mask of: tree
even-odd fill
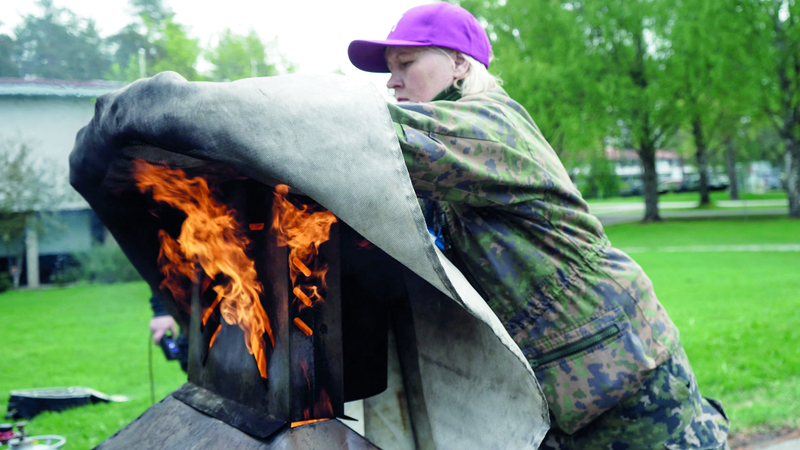
[[[14,45],[14,39],[7,35],[0,34],[0,77],[18,77],[18,69],[12,57]],[[1,21],[0,25],[2,25]]]
[[[585,2],[568,0],[500,0],[484,3],[474,0],[465,0],[462,4],[476,11],[487,23],[496,44],[495,49],[504,71],[503,76],[510,81],[508,90],[531,110],[546,136],[563,155],[566,148],[579,149],[599,145],[602,141],[630,144],[638,151],[644,171],[643,180],[646,208],[644,221],[659,220],[657,177],[655,166],[655,153],[679,128],[681,119],[676,80],[668,62],[673,53],[670,48],[671,14],[676,0],[666,0]]]
[[[201,51],[198,39],[190,37],[186,26],[175,21],[175,15],[158,0],[131,0],[131,5],[137,13],[137,20],[123,28],[120,32],[107,39],[115,48],[115,62],[107,77],[132,81],[140,78],[139,63],[139,49],[144,49],[145,76],[151,76],[166,70],[176,71],[189,80],[198,80],[202,79],[195,67]]]
[[[266,46],[256,32],[252,30],[246,35],[237,35],[227,28],[219,37],[217,45],[207,52],[208,61],[215,65],[211,72],[211,79],[215,81],[232,81],[243,78],[261,76],[270,76],[278,74],[275,65],[267,62]]]
[[[107,44],[112,48],[112,65],[106,78],[117,80],[125,80],[132,81],[138,78],[139,72],[139,49],[147,48],[149,44],[146,36],[139,31],[141,24],[135,23],[127,25],[114,35],[110,36],[106,39]]]
[[[583,160],[592,159],[588,155],[597,153],[610,124],[603,100],[604,88],[601,82],[603,72],[594,55],[590,54],[585,45],[580,24],[582,18],[560,1],[542,0],[533,2],[525,0],[508,0],[504,2],[485,2],[477,0],[464,0],[460,4],[487,22],[487,30],[492,38],[493,53],[497,57],[491,64],[491,72],[500,74],[505,81],[505,90],[528,110],[543,134],[567,167]]]
[[[756,79],[760,80],[760,106],[763,113],[778,133],[783,141],[786,176],[786,189],[789,200],[789,217],[800,218],[800,0],[737,0],[736,9],[749,18],[750,27],[741,31],[748,36],[748,54]]]
[[[13,58],[18,62],[21,75],[29,75],[47,78],[85,80],[102,78],[108,69],[110,63],[102,49],[103,42],[97,31],[93,20],[81,18],[66,8],[53,7],[52,0],[39,0],[37,4],[41,11],[38,15],[27,15],[15,31],[16,39]]]
[[[681,118],[677,81],[670,69],[669,60],[673,53],[670,48],[669,14],[674,6],[674,0],[655,0],[632,2],[625,0],[614,0],[599,4],[591,2],[573,4],[573,9],[584,18],[583,28],[589,50],[600,55],[603,67],[607,71],[603,81],[609,92],[606,108],[616,120],[619,128],[617,135],[627,136],[641,159],[643,170],[642,178],[645,201],[645,222],[661,220],[658,211],[658,183],[655,163],[657,150],[669,140],[680,126]]]
[[[700,205],[710,204],[708,181],[708,160],[712,153],[724,145],[729,176],[732,184],[732,196],[737,196],[733,141],[742,117],[752,113],[752,107],[755,97],[752,80],[752,73],[745,63],[746,36],[740,30],[746,27],[746,18],[737,12],[732,3],[712,0],[676,0],[676,7],[673,12],[670,46],[674,54],[669,58],[670,70],[678,80],[679,97],[684,107],[684,120],[693,138],[697,165],[700,178]]]
[[[17,139],[0,142],[0,236],[5,246],[16,250],[17,256],[12,264],[19,269],[25,249],[23,241],[26,232],[36,231],[43,226],[47,211],[53,210],[65,197],[67,192],[61,181],[66,181],[66,176],[60,177],[51,169],[57,165],[35,161],[29,144]],[[20,269],[13,274],[15,287],[19,282]]]

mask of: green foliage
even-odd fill
[[[203,79],[198,73],[195,67],[198,58],[201,52],[198,39],[189,37],[186,26],[174,21],[172,16],[168,16],[164,21],[160,23],[153,34],[157,36],[151,42],[156,50],[155,63],[148,72],[150,75],[169,70],[177,72],[190,81]]]
[[[58,205],[64,197],[65,187],[60,185],[65,179],[53,172],[53,164],[48,165],[46,161],[34,160],[31,144],[19,139],[0,140],[0,239],[7,243],[20,240],[26,227],[41,217],[37,212],[45,211]]]
[[[139,72],[138,63],[138,54],[140,48],[147,48],[149,44],[146,37],[138,31],[142,25],[138,23],[133,23],[125,26],[117,33],[111,36],[106,39],[107,44],[113,48],[112,64],[106,77],[113,80],[135,80],[138,76]]]
[[[189,27],[177,21],[174,13],[160,0],[129,0],[135,14],[133,21],[105,40],[100,37],[93,21],[78,16],[69,9],[55,7],[52,0],[37,0],[41,12],[23,17],[23,22],[15,31],[15,36],[0,35],[0,77],[17,77],[30,76],[47,78],[83,80],[101,78],[124,81],[132,81],[164,71],[176,71],[190,81],[204,80],[208,78],[197,71],[198,58],[204,51],[197,38],[191,36]],[[237,35],[228,29],[223,32],[217,45],[205,52],[215,67],[210,76],[214,80],[233,80],[254,75],[267,76],[294,71],[294,65],[264,42],[252,31],[246,35]]]
[[[751,70],[750,74],[759,84],[759,106],[765,121],[771,124],[779,134],[783,142],[786,159],[787,180],[786,184],[790,207],[790,216],[800,219],[800,0],[736,0],[736,10],[749,19],[746,26],[740,32],[747,36],[746,47],[746,60]]]
[[[118,245],[110,243],[108,244],[95,246],[88,252],[76,254],[75,258],[78,262],[78,267],[70,266],[65,267],[63,273],[59,275],[58,282],[67,282],[74,281],[79,279],[91,283],[112,283],[136,281],[142,279]]]
[[[117,47],[114,63],[106,77],[134,81],[141,76],[139,65],[140,58],[139,49],[144,49],[145,76],[152,76],[161,71],[176,71],[190,81],[203,79],[195,68],[201,50],[198,39],[190,37],[186,26],[176,21],[172,12],[164,8],[160,1],[142,0],[133,0],[132,4],[138,13],[138,20],[122,29],[119,33],[109,38]]]
[[[18,76],[18,68],[13,59],[14,39],[7,35],[0,34],[0,77],[14,77]],[[2,25],[1,21],[0,25]]]
[[[10,290],[13,288],[13,283],[9,274],[5,273],[0,273],[0,293]]]
[[[614,171],[614,163],[603,157],[595,157],[592,160],[588,174],[581,176],[578,185],[579,190],[584,198],[599,198],[614,197],[619,194],[621,186],[621,181]]]
[[[266,47],[256,32],[252,30],[246,35],[237,35],[229,29],[226,29],[220,36],[217,45],[207,52],[207,59],[215,66],[210,75],[213,81],[232,81],[248,77],[277,75],[277,71],[275,66],[266,61],[267,56]]]
[[[578,159],[581,150],[595,146],[605,134],[611,118],[605,110],[602,66],[585,46],[580,24],[582,19],[573,12],[562,7],[562,2],[545,0],[538,1],[510,0],[503,2],[485,2],[477,0],[464,0],[459,3],[487,22],[487,30],[493,37],[493,52],[496,58],[491,64],[491,71],[504,78],[506,91],[527,109],[548,141],[566,165]]]
[[[38,15],[28,15],[23,18],[23,22],[15,31],[16,39],[14,50],[14,59],[19,65],[19,72],[26,75],[32,75],[45,78],[69,79],[78,80],[101,79],[108,69],[110,62],[101,49],[103,43],[92,20],[81,18],[68,9],[53,6],[52,0],[39,0],[38,5],[41,11]]]
[[[580,160],[580,154],[602,140],[618,147],[635,147],[643,161],[645,193],[649,198],[646,219],[657,219],[657,193],[655,167],[655,153],[679,128],[682,118],[681,104],[678,100],[679,80],[669,62],[674,53],[671,47],[675,0],[580,2],[564,0],[497,0],[490,2],[463,0],[462,4],[487,22],[502,75],[507,82],[507,91],[527,108],[563,161]]]

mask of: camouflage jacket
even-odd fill
[[[464,97],[440,94],[433,102],[388,105],[417,196],[437,204],[444,216],[443,232],[451,248],[448,255],[484,297],[528,359],[544,391],[554,420],[563,431],[571,434],[640,388],[643,380],[656,367],[667,360],[679,344],[678,332],[655,295],[650,280],[631,258],[611,246],[598,220],[588,212],[588,207],[566,173],[564,167],[526,110],[499,88],[491,92]]]

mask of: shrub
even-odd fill
[[[4,273],[0,273],[0,293],[7,291],[13,288],[13,283],[9,274]]]
[[[133,281],[141,280],[141,277],[120,248],[114,244],[107,244],[93,247],[90,251],[75,255],[76,260],[79,262],[79,267],[80,279],[92,283],[109,283]]]
[[[81,267],[79,262],[75,255],[59,255],[56,259],[53,270],[49,277],[49,282],[61,286],[73,283],[82,279]]]
[[[619,195],[621,187],[621,179],[615,174],[613,162],[603,158],[594,158],[591,162],[588,173],[579,175],[576,181],[576,185],[584,198],[607,198]]]

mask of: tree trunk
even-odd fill
[[[657,180],[655,148],[653,143],[642,144],[639,150],[639,154],[643,169],[642,182],[643,180],[643,190],[645,201],[645,215],[642,221],[644,222],[661,221],[658,209],[658,180]]]
[[[726,135],[724,143],[725,147],[725,156],[726,168],[730,183],[729,192],[730,200],[739,200],[738,185],[735,163],[735,151],[732,136]]]
[[[26,279],[28,288],[38,288],[40,285],[39,258],[38,234],[32,224],[32,220],[29,220],[25,233],[26,259],[25,257],[27,279]]]
[[[786,181],[786,189],[789,200],[789,217],[800,219],[800,140],[786,139],[785,143]]]
[[[699,180],[700,206],[708,205],[710,204],[708,180],[708,168],[706,150],[706,144],[704,138],[702,127],[702,123],[699,118],[695,118],[692,122],[693,132],[696,149],[696,156],[700,178]]]

